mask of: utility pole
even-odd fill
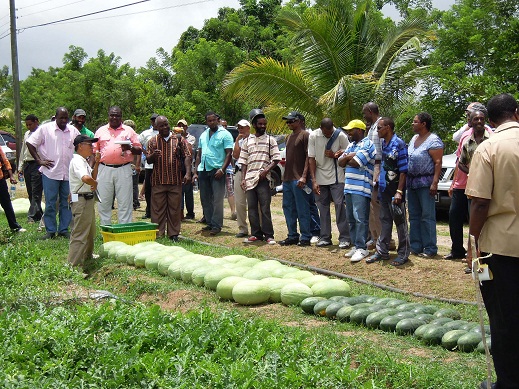
[[[20,88],[18,62],[17,43],[16,20],[16,15],[15,0],[10,0],[11,42],[12,71],[13,77],[14,105],[15,127],[15,131],[17,142],[17,160],[19,160],[19,155],[23,138],[21,120],[21,105]],[[17,167],[19,170],[21,167]]]

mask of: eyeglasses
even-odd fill
[[[80,144],[85,145],[89,145],[87,146],[92,147],[94,146],[92,142],[81,142]]]
[[[293,119],[292,120],[288,120],[287,119],[286,124],[292,124],[299,120],[300,119]]]

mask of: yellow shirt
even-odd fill
[[[465,192],[466,195],[490,200],[488,216],[480,235],[479,242],[479,247],[482,252],[497,254],[505,256],[519,257],[519,122],[507,122],[497,128],[494,135],[479,145],[475,152],[471,163],[469,175]]]

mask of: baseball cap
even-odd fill
[[[345,130],[350,130],[354,128],[359,128],[357,129],[365,130],[366,128],[366,126],[364,122],[358,119],[353,119],[355,120],[351,120],[346,126],[342,127]]]
[[[248,121],[244,119],[240,120],[237,124],[237,126],[245,127],[249,127],[251,126],[249,122],[250,121]]]
[[[300,113],[296,111],[292,111],[287,115],[282,117],[283,120],[295,120],[293,119],[305,120],[305,116]]]
[[[173,128],[173,132],[177,134],[182,134],[184,131],[185,130],[181,127],[177,127],[177,126]]]
[[[76,146],[83,142],[89,142],[94,143],[98,141],[98,138],[91,138],[85,135],[78,135],[74,140],[73,144]]]
[[[155,120],[159,115],[157,113],[153,113],[150,118],[150,120]]]
[[[76,109],[74,113],[74,116],[86,116],[86,112],[82,109]]]
[[[184,119],[180,119],[179,121],[178,119],[177,125],[181,123],[182,124],[186,126],[188,126],[188,124],[186,120]]]

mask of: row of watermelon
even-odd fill
[[[402,300],[390,298],[379,298],[374,296],[362,295],[353,297],[334,296],[330,298],[310,297],[303,300],[300,305],[305,313],[326,317],[343,322],[350,322],[386,332],[395,332],[400,335],[413,335],[428,345],[440,345],[449,350],[458,350],[466,352],[477,351],[484,353],[484,347],[481,326],[477,323],[461,320],[461,316],[458,311],[448,308],[441,309],[433,305],[406,302]],[[489,349],[491,343],[489,326],[484,326],[485,339]]]

